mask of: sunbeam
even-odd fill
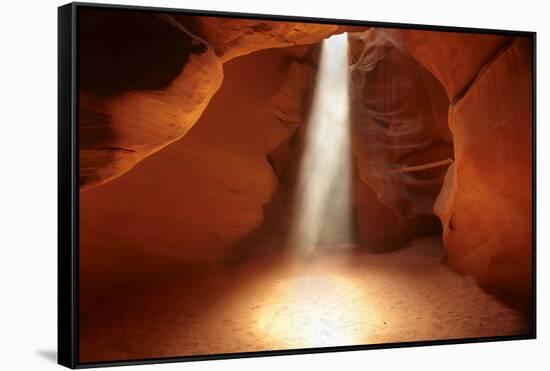
[[[304,151],[297,190],[295,220],[291,234],[291,246],[301,253],[306,253],[323,244],[349,242],[351,237],[351,181],[349,111],[349,97],[348,80],[349,70],[347,33],[330,37],[323,42],[316,84],[309,121],[307,124]]]

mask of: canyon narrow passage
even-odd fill
[[[88,362],[327,347],[503,337],[528,338],[533,334],[531,121],[532,47],[528,38],[520,36],[212,17],[178,14],[155,15],[137,12],[111,14],[91,10],[81,13],[82,55],[79,122],[80,127],[79,262],[79,361]]]

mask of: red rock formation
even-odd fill
[[[354,185],[354,205],[356,213],[358,234],[362,244],[372,251],[384,251],[396,249],[405,246],[411,236],[411,232],[403,215],[396,209],[381,202],[377,195],[370,186],[366,184],[363,180],[357,178]]]
[[[209,45],[177,25],[150,13],[136,12],[113,12],[100,9],[83,9],[80,15],[80,61],[80,184],[83,189],[107,182],[131,169],[139,161],[183,136],[197,120],[220,85],[223,77],[221,62]]]
[[[135,269],[170,264],[212,262],[224,256],[228,248],[259,226],[263,220],[263,208],[271,199],[276,189],[278,181],[266,156],[288,138],[302,120],[303,100],[310,85],[311,71],[307,65],[297,63],[295,55],[301,53],[301,47],[265,50],[226,63],[224,83],[194,127],[181,139],[136,165],[132,171],[108,183],[81,193],[81,250],[83,276],[92,279],[102,271],[117,272],[104,267],[128,260]]]
[[[239,56],[248,54],[252,52],[268,48],[287,47],[297,45],[304,45],[316,43],[332,35],[344,31],[337,25],[308,23],[237,19],[217,17],[201,17],[196,20],[199,24],[200,33],[214,48],[216,52],[224,62]]]
[[[452,135],[455,162],[449,167],[444,183],[434,208],[443,226],[443,241],[448,252],[450,265],[460,272],[476,277],[481,284],[517,298],[525,298],[519,305],[527,303],[531,295],[532,223],[531,196],[532,178],[532,120],[531,104],[532,74],[531,65],[532,51],[529,39],[490,35],[444,32],[401,30],[379,30],[378,44],[387,39],[401,51],[413,57],[439,80],[452,103],[447,116]],[[385,183],[383,187],[373,187],[378,194],[390,193],[396,185]],[[432,148],[432,160],[447,152],[443,148]],[[413,154],[414,162],[424,162],[429,159]]]
[[[437,232],[439,227],[432,211],[433,203],[440,189],[445,171],[452,154],[452,147],[447,122],[448,101],[443,89],[433,76],[408,54],[401,51],[385,39],[385,35],[374,29],[363,33],[350,34],[353,60],[352,70],[353,126],[353,151],[357,160],[358,174],[364,184],[359,185],[358,216],[358,227],[364,243],[369,247],[392,248],[403,246],[408,236],[416,233]],[[367,234],[381,232],[380,237],[370,238]],[[381,231],[390,231],[386,228],[393,230],[394,235]]]
[[[208,17],[158,15],[140,12],[111,12],[99,9],[86,9],[81,12],[81,45],[80,138],[80,183],[83,190],[110,181],[131,169],[136,163],[180,138],[194,125],[219,87],[223,78],[222,62],[259,50],[316,43],[333,34],[360,28],[329,25]],[[305,53],[307,49],[296,49],[295,53]],[[186,27],[201,36],[190,33]]]
[[[110,182],[81,194],[81,251],[84,264],[102,266],[106,251],[112,264],[133,259],[142,263],[155,257],[164,262],[214,260],[262,224],[265,209],[276,205],[278,181],[291,188],[295,181],[301,142],[294,129],[303,121],[311,75],[309,67],[299,63],[310,50],[306,45],[316,43],[333,34],[358,29],[326,25],[221,18],[155,15],[138,12],[111,13],[92,9],[81,12],[80,128],[80,189]],[[360,238],[366,246],[382,249],[401,247],[413,233],[436,232],[432,211],[435,197],[439,194],[435,210],[443,226],[443,238],[452,268],[475,277],[482,283],[524,297],[530,296],[531,252],[531,51],[528,39],[476,34],[403,30],[372,30],[352,35],[353,147],[359,177],[354,192]],[[113,181],[136,165],[132,172]],[[453,158],[444,182],[445,169]]]
[[[406,30],[389,29],[380,31],[397,46],[407,51],[440,81],[446,90],[450,102],[466,88],[474,79],[481,68],[509,41],[510,37],[502,36],[466,33]]]
[[[531,297],[532,222],[531,195],[532,179],[532,69],[532,53],[530,40],[526,38],[516,38],[513,43],[496,55],[480,70],[476,79],[463,96],[450,107],[449,119],[454,140],[456,161],[448,171],[443,188],[435,206],[435,212],[441,219],[444,229],[443,240],[449,255],[449,263],[458,271],[475,276],[483,285],[499,289],[513,295],[527,298]]]

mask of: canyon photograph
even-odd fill
[[[270,19],[266,17],[83,7],[78,10],[78,204],[78,352],[81,363],[225,355],[345,347],[529,338],[534,335],[533,138],[533,35],[519,32],[372,25],[349,22]]]

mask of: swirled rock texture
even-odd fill
[[[461,98],[451,105],[449,113],[450,128],[453,134],[455,151],[455,163],[450,167],[434,210],[441,219],[444,231],[443,240],[449,256],[449,264],[460,272],[475,276],[483,286],[497,289],[511,296],[529,300],[531,296],[532,253],[532,42],[522,37],[515,39],[495,55],[480,71],[475,80]]]
[[[275,48],[313,44],[318,42],[335,34],[343,32],[350,28],[342,27],[337,25],[278,21],[238,19],[215,17],[201,17],[197,19],[200,35],[210,43],[224,62],[239,56],[248,54],[252,52],[268,48]]]
[[[352,86],[354,93],[354,148],[360,181],[356,193],[358,225],[362,240],[366,245],[385,249],[403,246],[412,232],[430,225],[431,206],[440,219],[443,230],[443,240],[450,266],[461,273],[475,277],[480,284],[528,310],[532,291],[532,48],[530,38],[491,35],[389,29],[373,30],[351,35],[352,65]]]
[[[451,267],[462,273],[474,276],[482,285],[527,299],[531,296],[532,220],[531,200],[532,48],[529,39],[520,37],[394,29],[369,29],[321,24],[155,14],[131,11],[113,12],[100,9],[83,9],[80,16],[79,131],[81,203],[82,252],[87,264],[103,264],[101,250],[90,254],[91,249],[108,249],[112,261],[157,259],[161,261],[212,262],[248,237],[248,246],[259,246],[270,226],[292,217],[292,206],[282,212],[282,204],[292,204],[292,189],[295,185],[303,146],[300,124],[305,120],[314,83],[312,63],[320,41],[335,34],[350,31],[352,141],[356,178],[353,192],[359,238],[364,246],[381,251],[402,247],[416,234],[441,233]]]
[[[156,14],[130,11],[116,12],[100,9],[83,9],[80,15],[80,125],[80,189],[87,189],[112,180],[128,171],[140,161],[182,137],[195,124],[222,83],[223,77],[223,63],[240,56],[264,49],[314,44],[336,33],[364,28],[304,23]]]
[[[304,99],[311,84],[312,71],[308,65],[298,61],[296,55],[302,54],[301,47],[264,50],[226,63],[224,83],[193,128],[182,138],[139,163],[127,174],[101,186],[81,192],[81,271],[85,280],[95,280],[98,276],[118,274],[123,270],[156,269],[175,265],[218,263],[244,236],[253,232],[264,220],[264,207],[270,202],[279,182],[267,155],[288,139],[303,120]],[[111,266],[125,266],[114,270]]]
[[[84,189],[110,181],[131,169],[139,161],[182,137],[198,119],[221,83],[223,76],[221,61],[210,46],[204,40],[192,35],[180,26],[154,14],[141,12],[112,12],[100,9],[82,9],[80,16],[80,114],[79,118],[80,138],[80,187]]]
[[[367,247],[382,250],[404,246],[412,234],[437,233],[440,229],[439,224],[432,211],[434,201],[441,187],[446,169],[452,157],[452,140],[447,124],[447,111],[449,103],[442,86],[426,69],[407,53],[402,51],[389,41],[377,30],[373,29],[366,32],[350,34],[352,57],[351,75],[353,139],[353,151],[356,159],[358,175],[360,179],[356,193],[358,227],[363,244]]]
[[[381,32],[399,48],[406,51],[436,77],[444,87],[450,101],[463,92],[473,81],[480,70],[511,38],[507,36],[467,33],[407,30],[388,29]]]

